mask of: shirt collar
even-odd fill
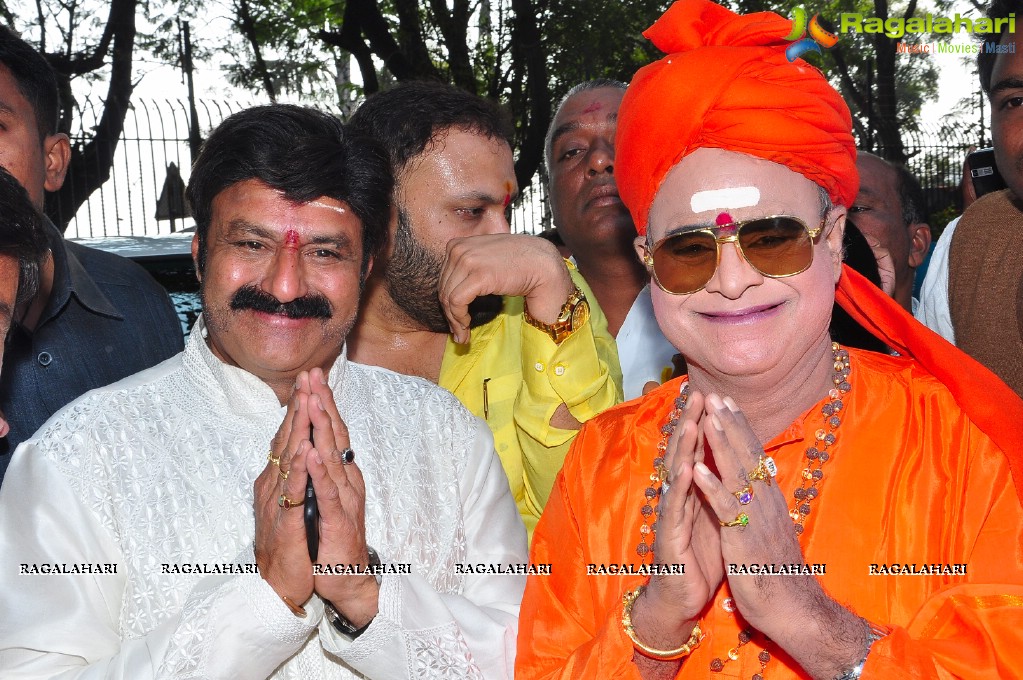
[[[281,405],[273,389],[255,375],[241,368],[226,364],[214,354],[205,338],[206,326],[203,316],[200,314],[189,335],[184,352],[184,363],[192,369],[207,373],[223,392],[228,408],[239,414],[263,414],[276,411],[283,413],[287,407]],[[338,394],[345,382],[344,378],[347,368],[346,344],[328,372],[328,384],[334,394]]]
[[[94,313],[122,320],[124,317],[103,293],[78,259],[67,247],[63,236],[54,224],[46,217],[44,228],[53,260],[54,275],[53,286],[44,316],[47,320],[57,315],[65,306],[73,294],[82,306]]]

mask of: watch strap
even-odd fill
[[[329,600],[324,599],[324,615],[334,628],[341,634],[352,640],[356,639],[364,633],[372,623],[375,617],[361,627],[357,627],[340,612],[337,609]],[[381,563],[379,556],[372,547],[367,547],[368,555],[368,562],[369,566],[379,566]]]
[[[524,308],[523,318],[526,323],[549,335],[554,342],[558,345],[578,328],[574,322],[576,309],[582,306],[585,313],[578,325],[582,325],[588,318],[588,304],[585,294],[576,284],[562,307],[557,318],[553,324],[548,324],[538,320],[529,313],[528,305]]]

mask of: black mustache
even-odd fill
[[[232,297],[230,305],[231,309],[235,311],[249,309],[259,312],[275,315],[279,315],[294,319],[309,318],[330,319],[333,314],[332,308],[328,300],[323,295],[315,295],[300,297],[288,302],[281,302],[273,296],[251,285],[240,288]]]

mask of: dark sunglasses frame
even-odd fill
[[[721,245],[725,243],[734,243],[742,259],[755,271],[768,278],[786,278],[805,272],[813,263],[813,249],[826,224],[828,213],[826,213],[817,227],[811,230],[801,218],[790,215],[768,215],[711,227],[674,232],[661,239],[651,246],[644,243],[644,263],[651,273],[652,278],[661,290],[672,295],[689,295],[700,291],[712,280],[720,265]],[[791,220],[799,224],[807,235],[810,242],[810,256],[807,264],[797,271],[784,274],[769,274],[761,270],[750,261],[743,249],[739,236],[742,229],[750,224],[779,219],[780,218]],[[666,242],[683,234],[688,235],[694,233],[707,233],[714,239],[716,246],[716,260],[714,268],[705,282],[693,290],[677,292],[670,290],[661,283],[656,271],[654,255]],[[727,236],[718,236],[723,229],[732,232]]]

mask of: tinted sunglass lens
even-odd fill
[[[749,263],[763,274],[774,277],[789,276],[805,270],[812,263],[813,245],[806,227],[799,221],[790,217],[774,217],[749,222],[741,226],[738,236],[743,253]]]
[[[700,289],[712,278],[717,264],[717,245],[712,234],[705,231],[693,231],[674,235],[664,240],[653,253],[654,270],[658,283],[669,292],[677,294],[687,294]]]

